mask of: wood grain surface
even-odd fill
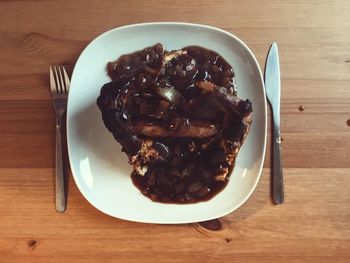
[[[0,1],[0,214],[0,262],[255,262],[350,262],[350,15],[350,2],[345,0],[313,1],[198,1],[157,1],[44,1],[25,0],[19,1]],[[79,192],[71,176],[69,182],[67,213],[57,214],[54,207],[54,115],[50,98],[48,71],[50,64],[66,64],[71,71],[81,51],[94,37],[111,28],[133,23],[152,21],[181,21],[207,24],[219,27],[235,34],[249,45],[263,68],[268,48],[272,41],[278,41],[282,76],[282,113],[283,158],[285,169],[285,204],[276,207],[270,200],[269,146],[263,174],[255,192],[243,206],[233,213],[220,219],[222,226],[221,231],[210,231],[197,224],[175,225],[159,225],[132,223],[112,218],[99,212],[88,203]]]

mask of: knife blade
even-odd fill
[[[280,72],[279,61],[278,48],[277,43],[273,42],[270,48],[267,58],[265,70],[265,85],[266,93],[269,103],[271,107],[272,115],[272,165],[271,169],[272,177],[272,194],[275,204],[282,204],[284,200],[283,170],[282,166],[281,153],[281,147],[280,124],[280,97],[281,91]]]

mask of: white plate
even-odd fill
[[[71,168],[76,184],[83,195],[92,205],[102,212],[117,218],[133,221],[149,223],[183,223],[203,221],[224,216],[241,206],[249,197],[257,185],[262,169],[265,154],[266,134],[266,104],[263,80],[260,68],[254,55],[244,43],[232,34],[216,28],[202,25],[182,23],[146,23],[126,26],[114,29],[102,34],[90,43],[81,54],[75,66],[72,77],[68,101],[67,128],[68,146]],[[158,42],[162,43],[167,50],[177,49],[190,45],[198,45],[214,50],[223,56],[234,68],[238,90],[238,95],[242,98],[249,98],[253,104],[253,121],[250,132],[238,156],[234,170],[229,182],[225,189],[209,201],[183,205],[156,203],[143,196],[133,184],[130,178],[131,168],[125,154],[121,152],[121,147],[113,138],[112,134],[107,131],[102,120],[100,111],[96,105],[96,100],[103,84],[109,81],[106,71],[106,63],[117,59],[120,55],[142,49]]]

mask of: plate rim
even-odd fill
[[[121,215],[114,215],[108,211],[104,211],[100,208],[92,203],[86,195],[87,195],[83,190],[78,180],[77,176],[70,153],[73,151],[70,139],[70,122],[68,118],[70,110],[69,103],[70,96],[68,94],[66,131],[67,135],[67,146],[70,168],[75,183],[79,191],[87,201],[88,203],[99,211],[112,217],[127,221],[141,223],[164,224],[183,224],[219,218],[227,215],[239,209],[251,196],[255,190],[263,172],[263,167],[266,154],[267,134],[267,104],[265,86],[264,80],[261,68],[254,54],[246,44],[239,38],[233,34],[220,28],[209,25],[196,23],[178,22],[171,22],[150,22],[129,24],[110,29],[98,35],[87,44],[76,61],[71,77],[71,83],[74,83],[74,78],[76,70],[76,66],[83,56],[84,56],[88,49],[94,42],[115,31],[123,30],[135,27],[149,26],[170,25],[189,26],[217,31],[233,38],[243,46],[250,55],[258,69],[259,77],[263,90],[263,107],[265,112],[264,117],[264,131],[263,146],[261,158],[262,160],[258,168],[259,173],[254,182],[253,186],[246,196],[241,202],[231,208],[212,217],[207,217],[203,220],[201,219],[197,221],[183,220],[168,220],[164,221],[158,220],[140,220],[133,218],[124,217]]]

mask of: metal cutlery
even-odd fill
[[[279,61],[278,48],[277,43],[274,42],[271,46],[268,54],[266,63],[265,72],[265,82],[266,94],[269,102],[271,106],[272,114],[272,166],[271,170],[272,174],[272,193],[275,204],[282,204],[284,200],[283,170],[282,166],[281,155],[281,146],[280,123],[280,94],[281,90],[280,73]]]
[[[56,158],[55,181],[56,203],[56,208],[57,212],[64,212],[66,208],[65,188],[64,177],[63,163],[62,152],[62,136],[61,132],[62,124],[62,120],[67,107],[67,99],[69,90],[70,82],[66,71],[63,66],[54,66],[50,68],[50,81],[51,95],[56,115]]]

